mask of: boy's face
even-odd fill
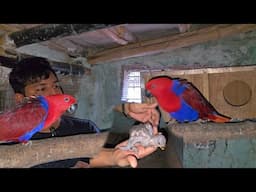
[[[27,85],[25,88],[25,96],[33,96],[31,95],[38,96],[38,95],[47,96],[57,94],[61,94],[62,92],[61,87],[60,87],[58,79],[55,77],[53,73],[50,73],[49,78],[47,79],[39,80],[41,81],[31,84]]]

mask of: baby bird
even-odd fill
[[[146,124],[141,124],[133,126],[130,130],[130,136],[127,144],[128,145],[119,147],[120,149],[125,150],[131,150],[135,152],[137,152],[137,149],[136,144],[139,144],[145,147],[152,146],[159,147],[163,150],[165,148],[166,144],[166,140],[165,136],[160,133],[159,133],[156,135],[153,134],[153,128],[151,124],[149,123],[144,123]]]

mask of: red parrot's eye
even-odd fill
[[[157,85],[153,84],[151,85],[151,89],[153,89],[157,87],[155,86]]]
[[[65,102],[69,102],[70,100],[70,98],[69,97],[65,97],[64,100]]]

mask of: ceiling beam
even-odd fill
[[[30,44],[37,43],[44,41],[50,40],[52,38],[58,38],[66,36],[78,34],[83,32],[87,32],[100,29],[105,28],[115,25],[111,24],[44,24],[46,25],[42,25],[27,29],[19,31],[14,32],[9,34],[10,39],[12,39],[17,47],[19,47]]]
[[[119,60],[149,55],[164,52],[171,51],[180,48],[190,46],[209,41],[213,40],[217,40],[222,38],[228,36],[245,32],[256,30],[256,24],[220,24],[193,31],[191,31],[172,36],[169,36],[152,40],[125,45],[121,47],[108,50],[100,52],[90,56],[88,56],[87,60],[89,64],[98,64],[106,62]]]
[[[3,31],[5,33],[10,33],[15,32],[19,30],[20,29],[16,27],[11,24],[0,24],[0,31]]]
[[[122,45],[127,45],[129,43],[134,42],[136,41],[136,37],[128,30],[127,29],[124,25],[120,25],[115,27],[103,29],[102,32],[119,44]]]
[[[0,38],[0,56],[3,56],[14,57],[15,59],[16,55],[11,55],[13,54],[8,53],[8,51],[11,51],[15,49],[15,45],[11,42],[13,41],[9,41],[8,37],[5,33],[4,35],[1,35]],[[13,52],[15,52],[14,50]]]
[[[103,29],[103,33],[105,34],[113,40],[119,44],[124,45],[128,44],[128,41],[120,37],[114,32],[109,29]]]

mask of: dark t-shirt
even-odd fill
[[[101,132],[100,130],[94,122],[90,120],[85,119],[81,119],[68,116],[62,116],[61,119],[60,125],[58,128],[54,130],[50,133],[45,133],[39,132],[32,136],[34,137],[30,138],[33,140],[38,139],[49,138],[54,136],[57,137],[68,136],[80,134],[96,133]]]
[[[101,131],[93,121],[85,119],[81,119],[68,116],[62,116],[61,119],[60,126],[56,129],[54,130],[50,133],[41,133],[39,132],[34,135],[31,139],[32,140],[48,138],[53,137],[59,137],[75,135],[79,134],[83,134],[96,133],[101,132]],[[80,160],[89,163],[89,158],[84,157],[86,158],[78,158],[63,160],[56,161],[42,164],[31,167],[33,168],[68,168],[74,166],[76,162]]]

